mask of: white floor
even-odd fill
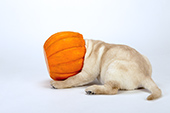
[[[1,0],[0,7],[0,55],[0,113],[170,113],[170,62],[170,31],[170,0],[84,0],[80,2],[80,0]],[[153,78],[164,94],[160,99],[152,101],[147,101],[146,97],[151,94],[147,90],[121,91],[116,95],[86,95],[84,90],[87,86],[68,89],[52,89],[50,85],[50,78],[47,71],[43,55],[43,45],[46,39],[53,34],[60,31],[73,31],[83,33],[84,38],[91,39],[102,40],[106,42],[118,44],[126,44],[138,50],[149,58],[153,67]]]
[[[153,68],[153,78],[159,87],[162,89],[163,95],[161,98],[153,101],[147,101],[146,98],[151,93],[144,89],[140,90],[130,91],[121,91],[116,95],[86,95],[84,90],[87,86],[68,89],[52,89],[49,83],[51,79],[50,79],[48,74],[45,70],[45,64],[43,69],[44,69],[41,73],[37,73],[31,74],[31,72],[25,73],[27,72],[17,72],[12,74],[8,73],[8,74],[1,73],[0,86],[1,90],[0,95],[0,113],[93,113],[91,112],[98,113],[156,113],[170,113],[170,84],[169,67],[170,61],[168,55],[162,56],[156,56],[150,57]]]

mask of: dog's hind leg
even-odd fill
[[[110,82],[107,82],[103,85],[93,85],[87,88],[85,89],[87,90],[85,90],[87,94],[91,95],[92,94],[97,94],[112,95],[117,94],[119,88],[119,84],[118,83],[113,81],[108,81]]]

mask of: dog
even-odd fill
[[[94,94],[111,95],[117,94],[118,90],[133,90],[138,88],[143,87],[149,90],[152,94],[147,97],[147,100],[152,100],[161,97],[161,91],[152,79],[151,77],[152,73],[152,68],[148,58],[138,52],[134,49],[130,47],[125,45],[113,44],[109,44],[102,41],[96,40],[87,39],[85,40],[86,46],[86,53],[84,59],[84,64],[82,70],[78,74],[68,78],[66,80],[60,81],[51,81],[51,84],[53,88],[61,89],[64,88],[68,88],[85,85],[93,81],[97,78],[101,83],[103,85],[94,85],[90,86],[85,89],[85,92],[90,95]]]

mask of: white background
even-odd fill
[[[110,113],[129,112],[134,113],[139,112],[144,113],[170,113],[169,103],[170,105],[170,90],[169,85],[170,75],[169,71],[170,57],[170,0],[5,0],[1,0],[0,3],[0,89],[0,113],[69,113],[93,113]],[[73,31],[80,32],[87,39],[91,39],[102,40],[106,42],[113,43],[125,44],[135,48],[150,59],[153,67],[153,79],[162,90],[163,95],[160,99],[153,101],[147,101],[146,97],[151,93],[146,90],[128,91],[120,91],[117,95],[111,96],[106,96],[102,95],[96,96],[89,96],[85,94],[84,90],[87,86],[69,89],[51,89],[49,82],[51,80],[48,74],[45,63],[43,53],[43,45],[46,39],[51,35],[60,31]]]

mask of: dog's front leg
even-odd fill
[[[78,73],[78,74],[68,78],[66,80],[62,81],[51,81],[51,84],[53,88],[61,89],[64,88],[68,88],[77,86],[81,86],[93,81],[96,77],[87,73],[86,72],[82,70],[82,72]]]

